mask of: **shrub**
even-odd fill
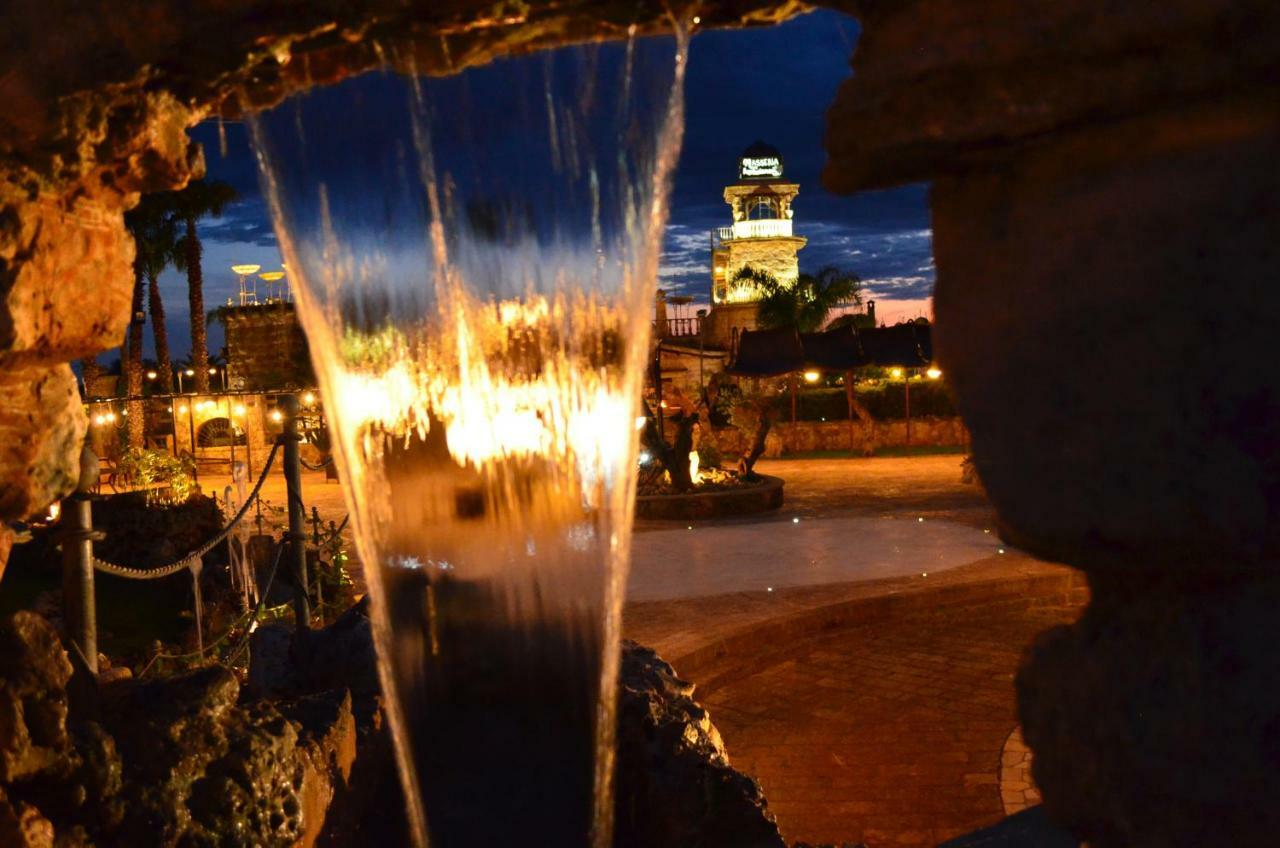
[[[118,463],[119,470],[135,487],[145,490],[147,505],[173,505],[185,503],[195,491],[195,463],[191,457],[175,457],[164,451],[130,447],[121,457]]]
[[[905,416],[904,384],[900,381],[863,382],[855,387],[856,398],[876,420],[902,420]],[[797,419],[804,421],[832,421],[847,420],[849,412],[844,388],[801,389],[797,395]],[[926,416],[947,417],[958,415],[948,388],[942,382],[918,380],[911,383],[911,414],[913,418]],[[790,394],[785,392],[776,399],[780,422],[790,421]]]
[[[704,469],[715,468],[719,468],[723,460],[723,455],[719,448],[710,444],[703,444],[697,450],[699,462],[699,467]]]

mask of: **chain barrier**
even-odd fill
[[[299,457],[300,464],[305,468],[312,471],[319,471],[324,469],[333,464],[333,458],[331,454],[319,463],[313,464]]]
[[[242,520],[251,506],[256,500],[281,446],[281,442],[277,441],[272,447],[260,476],[235,517],[215,536],[211,540],[177,560],[162,567],[146,569],[123,566],[103,560],[95,556],[92,560],[95,569],[114,576],[142,580],[163,578],[190,568],[193,562],[199,560],[217,545],[225,540],[229,534]]]
[[[246,628],[241,641],[228,655],[226,662],[230,665],[243,652],[254,629],[253,624],[257,621],[265,607],[265,602],[275,579],[285,545],[283,541],[276,543],[276,549],[266,583],[254,608],[247,611],[231,624],[225,632],[215,640],[193,652],[182,654],[172,654],[157,652],[138,673],[139,678],[143,677],[155,662],[161,659],[183,661],[197,659],[203,659],[206,654],[224,642],[239,628]]]

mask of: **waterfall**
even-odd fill
[[[250,122],[262,182],[309,344],[371,598],[383,687],[417,845],[526,844],[607,846],[611,843],[613,749],[619,630],[630,539],[640,396],[660,247],[683,124],[683,79],[687,40],[683,31],[673,37],[571,47],[495,63],[441,79],[417,75],[412,55],[387,48],[387,69],[292,98]]]

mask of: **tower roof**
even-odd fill
[[[743,151],[739,159],[739,180],[761,180],[780,179],[783,174],[783,158],[780,152],[774,147],[759,140],[757,140]]]

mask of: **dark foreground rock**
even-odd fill
[[[124,680],[104,686],[72,701],[67,692],[73,673],[54,631],[40,616],[23,612],[0,624],[0,845],[29,848],[88,846],[202,846],[311,844],[321,829],[330,798],[351,772],[354,728],[350,698],[344,691],[293,702],[240,704],[240,686],[232,671],[216,665],[153,683]]]
[[[249,685],[244,691],[230,669],[211,666],[167,679],[79,686],[54,629],[38,615],[22,612],[0,623],[0,846],[24,848],[171,846],[346,846],[360,844],[407,845],[401,797],[389,735],[383,721],[371,630],[366,607],[359,604],[328,628],[311,633],[301,648],[286,631],[264,626],[253,636]],[[621,669],[616,776],[615,845],[625,848],[672,845],[711,848],[782,848],[784,843],[757,782],[733,769],[711,717],[692,698],[694,688],[648,648],[624,642]]]
[[[662,845],[743,848],[785,845],[761,789],[754,779],[733,769],[719,734],[706,711],[693,700],[694,685],[679,679],[671,666],[648,648],[626,641],[623,646],[618,714],[615,822],[615,845],[624,848]]]

